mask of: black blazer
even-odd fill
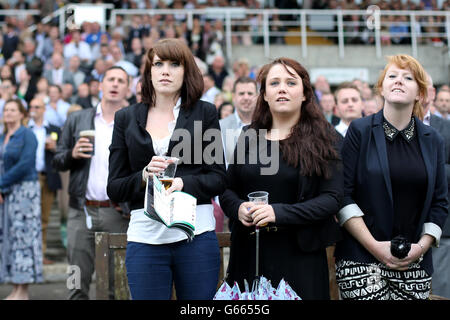
[[[374,238],[379,241],[391,241],[394,214],[393,209],[391,184],[383,123],[383,109],[376,114],[352,121],[343,142],[342,153],[344,168],[344,198],[343,207],[356,203],[364,214],[363,219]],[[447,215],[448,202],[447,195],[448,191],[444,163],[444,146],[442,137],[432,128],[423,124],[419,119],[415,118],[419,144],[426,169],[428,182],[426,196],[424,204],[415,233],[414,241],[417,242],[420,238],[425,223],[433,223],[442,229]],[[343,234],[343,240],[337,244],[335,254],[337,259],[343,259],[369,263],[377,261],[362,245],[345,230]],[[428,250],[421,264],[428,273],[432,274],[431,250]]]
[[[222,193],[226,187],[225,166],[223,156],[223,150],[217,150],[222,160],[211,164],[206,163],[203,154],[206,147],[211,143],[222,147],[222,143],[216,108],[211,104],[200,100],[190,109],[181,108],[171,140],[169,144],[168,155],[177,156],[176,152],[183,148],[180,156],[181,160],[177,167],[176,177],[182,177],[184,185],[183,191],[192,195],[197,198],[197,204],[211,204],[211,198]],[[144,207],[144,189],[142,185],[142,170],[150,161],[155,154],[151,137],[146,130],[146,125],[148,110],[148,105],[139,103],[119,110],[115,115],[114,128],[110,150],[107,192],[110,199],[116,202],[129,202],[131,210]],[[204,132],[209,129],[215,129],[217,134],[211,142],[206,139],[202,139]]]
[[[297,244],[302,252],[313,252],[334,244],[341,239],[341,231],[334,217],[340,207],[343,195],[343,173],[341,160],[330,162],[331,175],[329,179],[317,176],[300,176],[297,188],[298,202],[294,204],[271,203],[276,216],[276,226],[285,228],[295,232]],[[225,213],[236,226],[232,226],[232,243],[236,233],[248,233],[248,228],[244,227],[238,219],[238,210],[240,205],[247,200],[241,199],[235,190],[227,189],[220,198],[221,206]],[[242,181],[231,181],[238,178],[242,170],[246,170],[246,164],[236,164],[236,149],[234,155],[235,159],[234,164],[229,165],[227,172],[228,186],[238,184]],[[245,145],[246,160],[250,158],[248,154],[253,152],[248,145],[258,145],[249,141]],[[244,127],[243,131],[247,131],[248,127]],[[266,181],[270,185],[270,177]],[[336,131],[336,135],[339,140],[339,135]],[[244,136],[242,132],[240,139]]]

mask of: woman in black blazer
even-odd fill
[[[227,281],[230,285],[236,280],[243,289],[245,279],[251,283],[255,276],[255,227],[260,227],[259,273],[270,280],[275,288],[283,277],[302,299],[330,299],[326,247],[339,239],[339,227],[333,217],[339,210],[343,194],[342,165],[335,145],[339,135],[327,121],[316,103],[307,71],[297,61],[287,58],[280,58],[262,68],[258,79],[261,83],[261,89],[250,128],[242,133],[234,154],[234,161],[229,166],[227,172],[227,189],[220,199],[221,206],[231,222],[231,247]],[[256,205],[248,201],[247,195],[251,192],[261,190],[269,192],[269,205]]]
[[[219,124],[216,109],[212,104],[199,100],[203,90],[203,79],[191,53],[185,44],[175,39],[160,40],[148,53],[142,84],[142,102],[116,112],[109,162],[108,195],[115,202],[130,202],[131,218],[127,234],[128,240],[126,260],[127,275],[132,299],[170,299],[173,281],[178,299],[213,299],[217,285],[220,259],[211,199],[225,191],[225,168],[221,151],[219,161],[210,161],[204,158],[204,150],[211,142],[200,140],[207,129],[216,129],[218,141],[211,141],[222,147]],[[145,181],[167,166],[162,155],[169,155],[179,157],[181,161],[178,165],[175,178],[168,192],[183,191],[197,198],[196,227],[194,240],[189,242],[186,235],[180,230],[167,228],[163,224],[151,219],[144,214],[144,197]]]
[[[429,294],[433,269],[430,246],[438,245],[442,227],[446,219],[448,203],[444,161],[444,146],[442,138],[434,129],[422,123],[423,112],[421,104],[427,93],[427,78],[424,70],[418,61],[407,55],[391,56],[377,83],[377,88],[384,99],[384,108],[375,115],[352,121],[343,143],[342,154],[344,166],[344,204],[338,215],[339,222],[345,228],[344,239],[336,245],[337,279],[343,299],[426,299]],[[403,253],[396,249],[397,237],[402,237],[405,244]]]

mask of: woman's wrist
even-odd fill
[[[421,248],[421,255],[422,255],[426,252],[425,247],[422,243],[418,242],[418,244]]]

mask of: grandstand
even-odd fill
[[[60,39],[70,41],[70,29],[74,26],[81,28],[83,39],[88,37],[94,21],[99,23],[100,30],[94,31],[106,33],[108,46],[110,40],[118,42],[125,55],[131,51],[131,38],[137,35],[142,41],[145,48],[158,38],[171,36],[184,38],[199,58],[209,64],[215,55],[222,55],[226,58],[228,70],[231,74],[232,62],[242,57],[249,59],[253,69],[273,58],[284,55],[300,60],[307,66],[313,76],[319,72],[326,72],[331,84],[359,77],[373,85],[380,68],[385,64],[385,55],[399,53],[408,53],[419,59],[433,77],[436,85],[449,83],[450,52],[448,48],[450,37],[450,0],[394,0],[388,1],[350,0],[346,1],[326,0],[269,1],[257,0],[230,1],[224,0],[187,0],[76,1],[77,3],[65,1],[14,0],[1,2],[0,19],[4,36],[8,31],[8,23],[13,26],[18,37],[22,40],[31,35],[38,40],[46,37],[51,24],[58,27]],[[94,67],[91,60],[91,65],[81,67],[87,72]],[[90,43],[92,49],[97,43]]]

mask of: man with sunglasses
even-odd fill
[[[61,188],[61,181],[59,173],[52,167],[51,163],[55,154],[57,141],[60,135],[60,129],[56,126],[49,124],[44,118],[44,114],[46,109],[44,101],[39,98],[35,98],[30,101],[28,110],[30,118],[29,126],[33,131],[38,141],[38,146],[36,152],[36,168],[38,173],[41,190],[41,212],[43,260],[43,264],[52,264],[52,261],[45,257],[47,235],[47,231],[50,215],[52,205],[56,195],[57,190]]]

